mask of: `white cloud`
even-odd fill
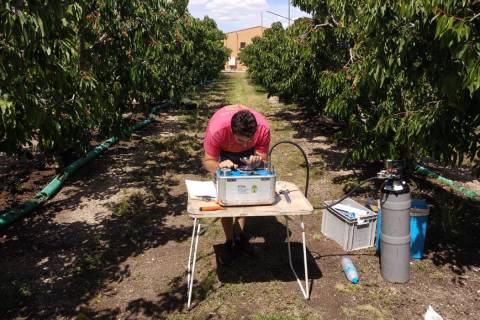
[[[207,15],[216,21],[220,29],[226,32],[237,29],[246,28],[259,25],[263,22],[263,26],[269,27],[273,22],[278,21],[282,22],[287,27],[288,20],[271,14],[265,11],[271,11],[286,17],[288,13],[287,1],[285,0],[285,5],[272,4],[275,2],[270,0],[270,4],[267,0],[190,0],[189,5],[190,12],[196,17],[202,18]],[[291,7],[291,19],[308,15],[296,8]]]
[[[243,22],[246,23],[250,23],[254,25],[260,25],[260,11],[265,10],[268,8],[266,0],[245,0],[241,1],[223,0],[193,0],[196,2],[204,1],[205,9],[209,16],[217,21],[221,21],[227,24],[231,24]]]
[[[209,2],[209,0],[190,0],[189,2],[189,6],[203,5]]]

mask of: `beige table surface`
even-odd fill
[[[205,206],[214,206],[216,202],[191,199],[188,199],[187,211],[192,218],[205,218],[228,217],[251,216],[280,216],[307,215],[313,213],[313,208],[309,201],[305,197],[303,192],[293,183],[282,181],[276,181],[276,188],[275,203],[271,205],[253,206],[244,206],[226,207],[222,210],[212,211],[200,211],[199,208]],[[279,194],[279,190],[289,190],[289,196],[292,203],[288,203],[284,194]]]

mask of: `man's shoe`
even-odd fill
[[[235,240],[235,246],[239,251],[245,255],[250,257],[254,257],[256,256],[256,252],[254,247],[250,244],[248,239],[246,235],[242,233],[236,237]]]
[[[236,250],[234,241],[230,240],[228,240],[224,245],[220,253],[219,252],[218,260],[220,264],[227,266],[231,265],[237,256],[237,252]]]

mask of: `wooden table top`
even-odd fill
[[[200,207],[216,205],[214,201],[206,201],[202,200],[188,199],[187,211],[192,218],[206,218],[229,217],[267,216],[282,216],[305,215],[312,214],[314,209],[310,203],[305,197],[303,192],[293,183],[282,181],[276,181],[276,192],[274,204],[270,205],[245,206],[223,207],[225,209],[213,211],[200,211]],[[279,194],[279,190],[287,190],[289,191],[288,195],[291,201],[289,204],[284,194]]]

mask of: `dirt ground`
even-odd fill
[[[412,175],[410,181],[413,197],[426,199],[432,206],[425,247],[425,260],[411,262],[411,280],[406,284],[391,284],[381,278],[378,258],[373,248],[345,253],[339,245],[320,233],[322,211],[317,211],[306,219],[309,271],[311,279],[311,300],[304,300],[288,264],[284,221],[266,217],[247,220],[247,232],[259,253],[257,258],[240,257],[232,267],[217,265],[216,256],[225,240],[219,222],[212,225],[200,240],[192,309],[186,309],[186,268],[193,223],[186,214],[187,197],[184,179],[209,179],[201,165],[203,131],[209,116],[219,107],[228,103],[241,103],[250,105],[267,115],[273,130],[272,141],[291,140],[299,143],[309,156],[311,175],[308,196],[313,205],[337,198],[360,181],[375,174],[382,166],[378,163],[366,163],[346,170],[339,165],[348,142],[334,140],[334,134],[340,130],[330,119],[319,116],[304,115],[299,107],[280,102],[249,82],[243,73],[222,74],[220,81],[209,85],[193,97],[199,107],[173,106],[158,114],[155,123],[134,134],[129,141],[120,142],[73,176],[61,191],[38,212],[0,232],[0,319],[7,319],[283,319],[422,319],[429,304],[446,319],[480,319],[480,202],[469,200],[425,177]],[[0,158],[0,210],[33,196],[54,176],[55,169],[37,169],[34,161],[19,163],[4,156]],[[305,170],[301,154],[290,146],[278,146],[271,158],[282,180],[289,180],[304,188]],[[341,270],[340,259],[346,253],[353,260],[360,274],[360,284],[349,284]],[[294,264],[302,271],[300,230],[295,221],[290,223]],[[361,188],[352,198],[362,203],[376,194],[379,184],[371,183]],[[478,189],[479,182],[461,170],[462,184]]]

